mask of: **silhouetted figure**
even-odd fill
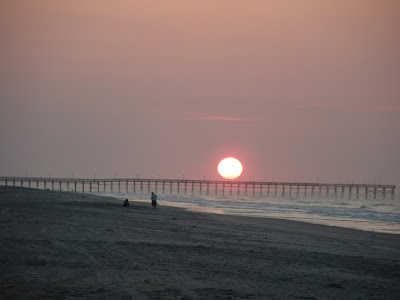
[[[157,196],[156,194],[152,192],[151,194],[151,198],[153,209],[155,210],[157,206]]]
[[[123,204],[124,207],[129,207],[130,204],[129,203],[128,199],[126,199]]]

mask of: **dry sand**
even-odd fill
[[[122,201],[93,195],[34,190],[23,188],[0,187],[1,255],[0,275],[1,299],[400,299],[400,235],[382,234],[275,219],[244,217],[194,212],[159,205],[157,211],[152,211],[150,203],[134,203],[128,208],[122,207]]]

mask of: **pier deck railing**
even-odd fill
[[[77,178],[29,177],[0,177],[0,185],[7,186],[16,186],[34,188],[38,189],[92,193],[135,193],[140,194],[153,192],[165,194],[193,194],[236,195],[262,196],[271,197],[276,196],[300,198],[301,197],[320,197],[358,199],[362,198],[369,199],[395,199],[395,185],[371,184],[365,184],[317,183],[283,182],[268,182],[217,180],[164,179],[117,178],[107,178],[99,179]]]

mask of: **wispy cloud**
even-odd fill
[[[213,115],[209,113],[202,112],[190,110],[185,110],[173,108],[164,107],[156,106],[148,106],[146,107],[142,107],[138,112],[148,115],[149,114],[154,115],[158,117],[164,117],[185,120],[185,121],[210,122],[218,122],[228,124],[232,126],[239,127],[248,127],[255,126],[255,120],[250,118],[233,116],[223,115]]]
[[[224,121],[228,121],[241,122],[245,121],[245,122],[249,121],[249,119],[243,118],[228,117],[218,116],[211,116],[207,117],[198,117],[197,120],[202,120],[207,121],[207,120]]]
[[[305,104],[301,105],[296,105],[296,108],[303,109],[319,109],[336,110],[340,111],[363,112],[400,112],[400,105],[390,105],[370,104]]]
[[[184,114],[186,115],[185,119],[191,121],[211,121],[232,122],[253,122],[253,120],[248,118],[238,117],[227,116],[217,115],[211,115],[204,113],[190,111],[186,111]]]

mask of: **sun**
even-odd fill
[[[235,158],[230,157],[224,159],[219,163],[218,167],[218,171],[221,176],[226,179],[234,179],[240,176],[243,170],[243,168],[241,162]]]

